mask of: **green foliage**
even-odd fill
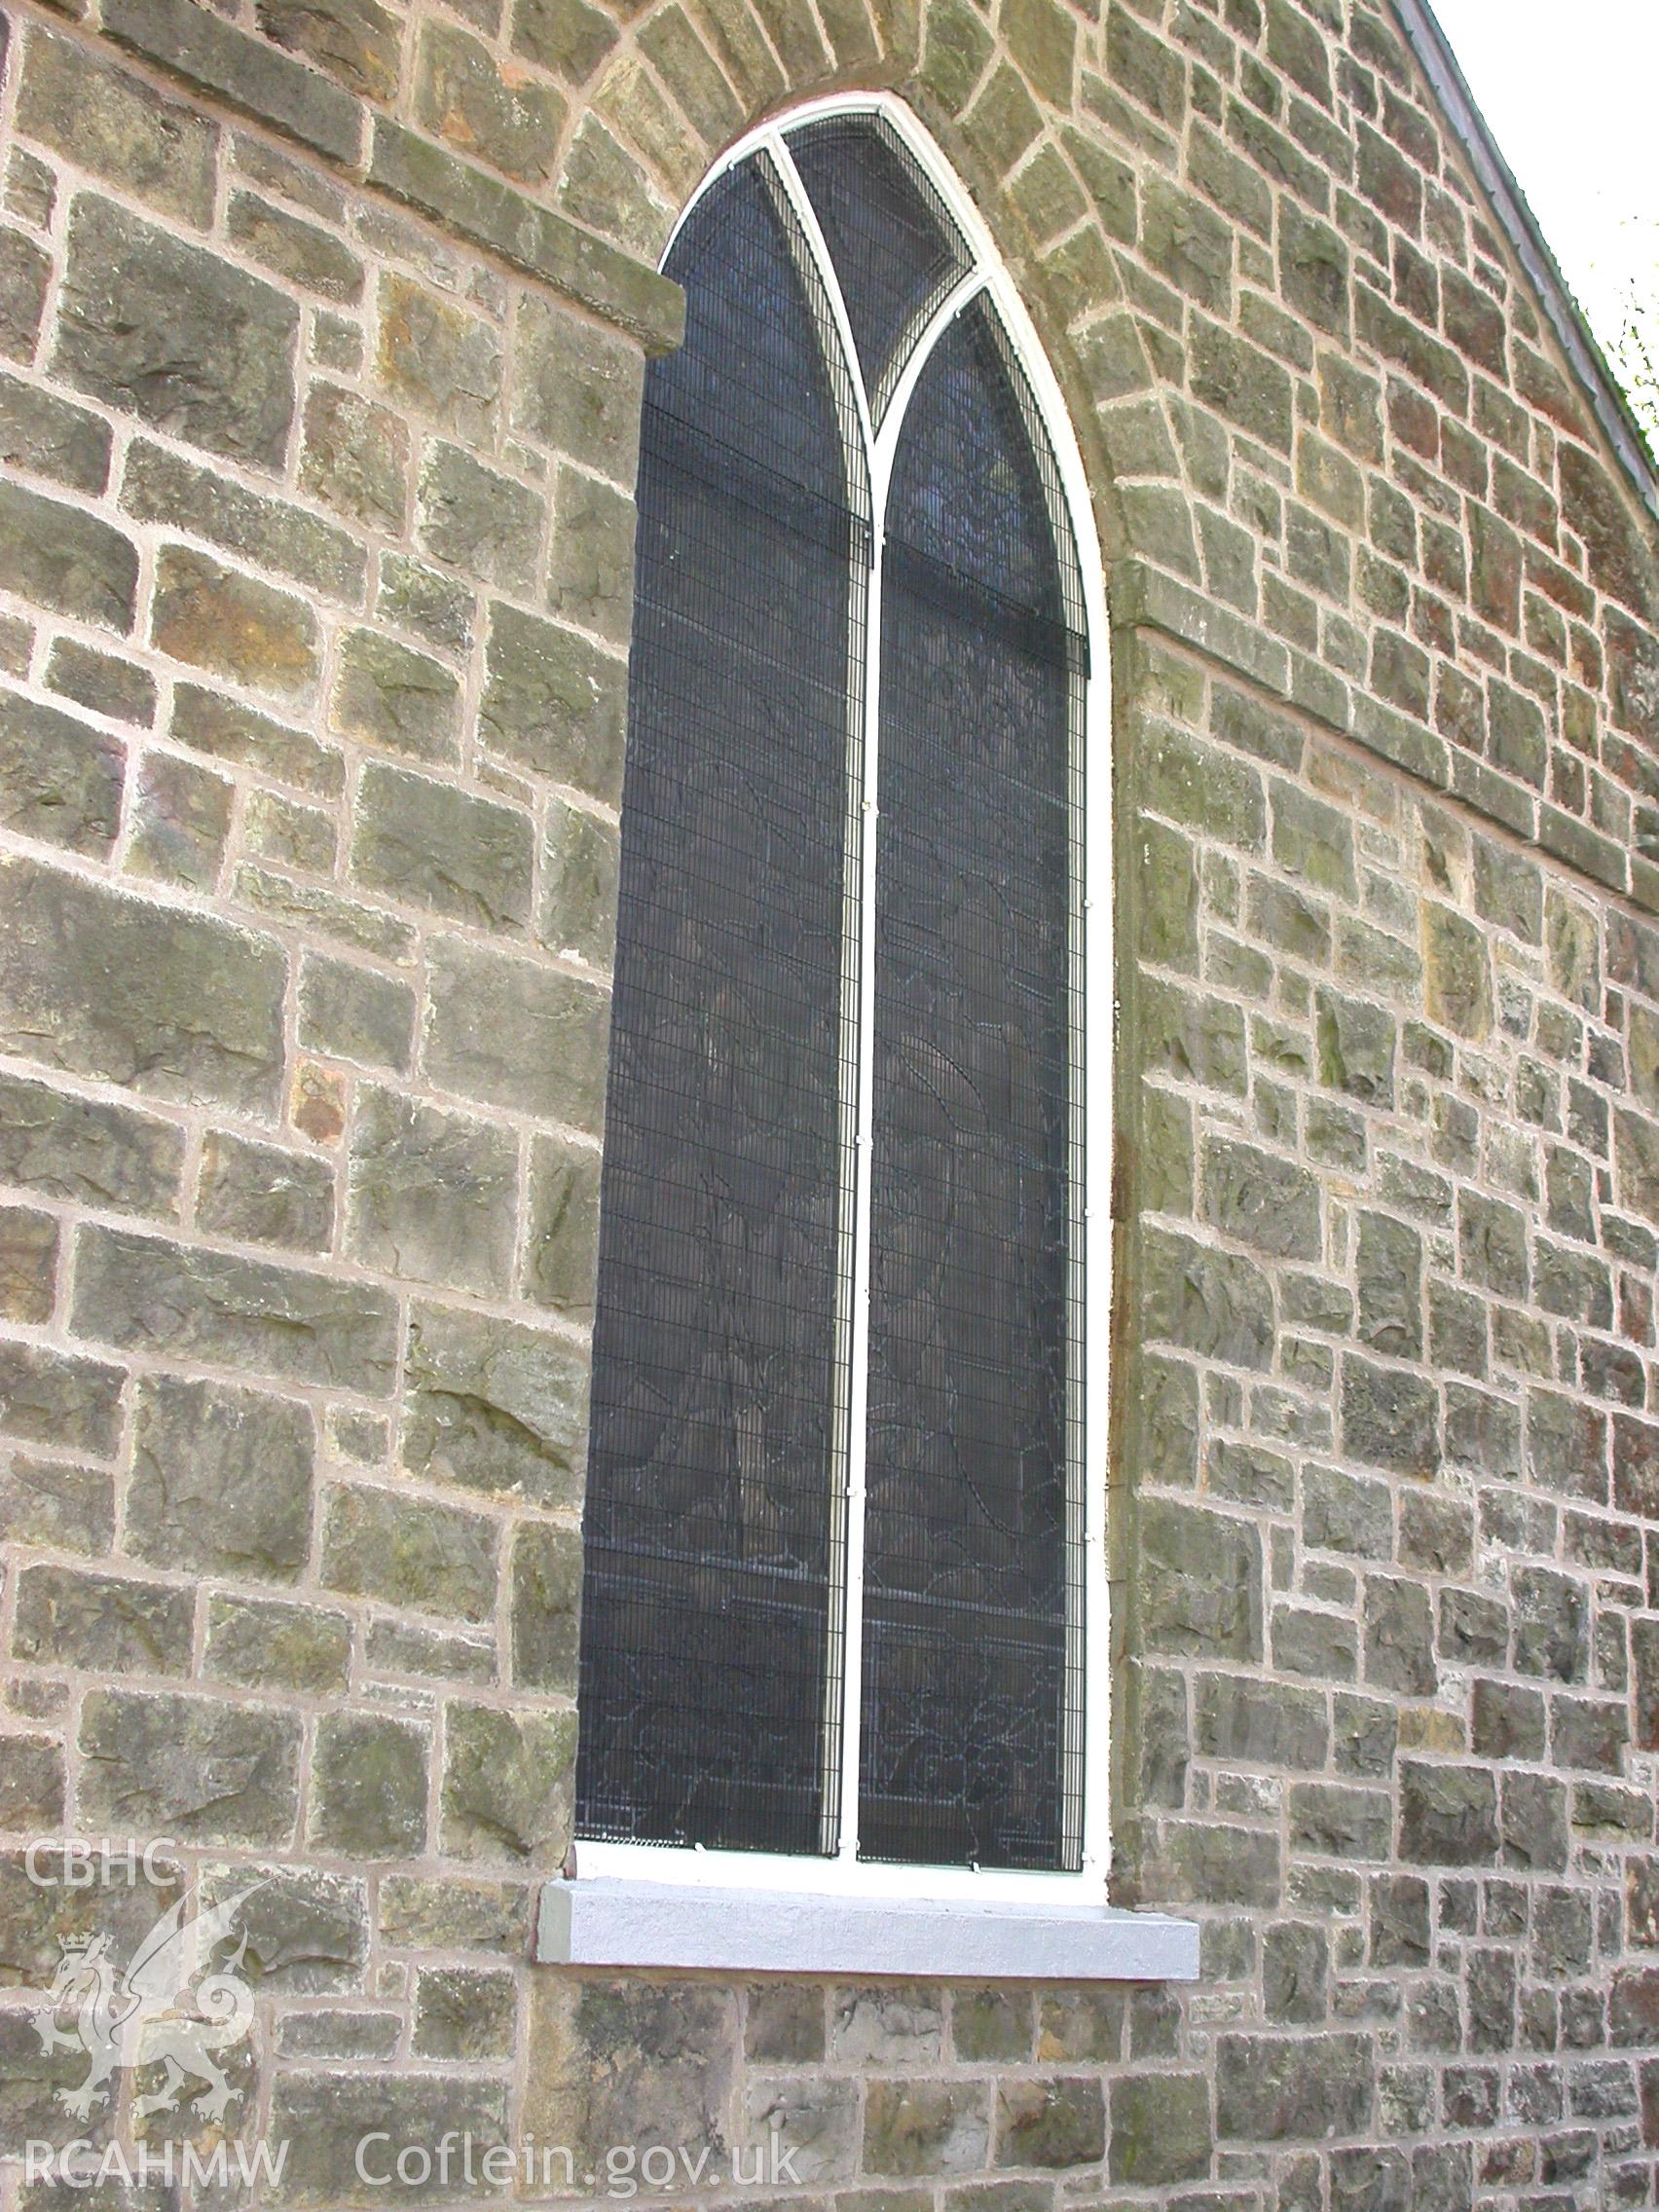
[[[1619,326],[1606,343],[1607,357],[1643,430],[1651,450],[1659,454],[1659,220],[1641,226],[1652,233],[1652,266],[1646,279],[1629,279],[1621,301]]]

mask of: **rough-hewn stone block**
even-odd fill
[[[312,386],[306,399],[299,481],[301,489],[353,522],[393,537],[401,536],[406,520],[411,438],[401,417],[354,392],[322,382]]]
[[[415,996],[407,985],[374,972],[318,952],[307,952],[302,962],[299,1000],[299,1042],[303,1048],[398,1073],[407,1072],[412,1058],[416,1014]]]
[[[486,657],[487,678],[479,719],[485,742],[515,764],[565,783],[615,806],[620,795],[624,719],[625,668],[573,632],[501,604],[492,607]]]
[[[157,92],[126,69],[110,66],[68,39],[32,25],[25,43],[17,122],[23,134],[68,158],[72,163],[198,230],[207,229],[213,212],[217,131],[209,118]],[[122,0],[114,0],[118,21],[123,13]]]
[[[288,1689],[305,1695],[331,1696],[342,1695],[347,1687],[351,1645],[350,1623],[344,1613],[322,1607],[215,1593],[209,1597],[203,1671],[208,1677],[259,1690]]]
[[[50,1322],[55,1302],[59,1241],[58,1223],[51,1216],[28,1207],[0,1205],[0,1314],[9,1320],[42,1327]]]
[[[114,1478],[98,1470],[14,1452],[9,1471],[0,1475],[0,1515],[13,1542],[94,1556],[109,1549],[114,1528]]]
[[[81,1717],[82,1801],[90,1818],[107,1824],[109,1832],[162,1834],[197,1842],[275,1846],[290,1840],[297,1809],[300,1723],[293,1715],[196,1696],[157,1695],[99,1689],[89,1694]]]
[[[71,209],[67,269],[53,366],[72,387],[191,442],[270,471],[280,469],[294,408],[293,357],[299,312],[280,292],[200,247],[185,243],[106,202],[82,193]]]
[[[375,0],[331,0],[320,8],[314,0],[257,0],[255,15],[260,30],[280,48],[302,55],[349,91],[375,102],[389,99],[397,89],[403,26],[400,18]]]
[[[1110,2174],[1114,2183],[1143,2187],[1207,2179],[1209,2174],[1213,2138],[1210,2088],[1202,2074],[1161,2074],[1115,2079],[1110,2090]]]
[[[187,682],[175,683],[171,734],[179,743],[318,796],[336,796],[344,786],[344,765],[338,750],[214,691]]]
[[[387,1293],[362,1282],[180,1245],[115,1229],[85,1228],[78,1246],[74,1326],[87,1339],[225,1365],[263,1375],[384,1395],[391,1389],[395,1375],[396,1307]]]
[[[1147,1068],[1206,1088],[1242,1095],[1248,1087],[1244,1016],[1237,1004],[1149,977],[1141,982],[1139,995],[1143,1048]]]
[[[630,1976],[536,1976],[531,1992],[528,2066],[536,2107],[561,2143],[601,2171],[608,2143],[629,2141],[628,2128],[648,2112],[653,2134],[686,2147],[692,2157],[727,2141],[729,2102],[735,2081],[736,1992],[699,1981],[659,1988]]]
[[[1384,1008],[1320,988],[1316,1001],[1316,1061],[1321,1082],[1370,1105],[1389,1106],[1393,1104],[1398,1024]]]
[[[133,626],[139,556],[130,540],[105,521],[29,490],[16,482],[0,483],[0,586],[48,610],[126,636]]]
[[[973,2173],[984,2166],[990,2132],[987,2089],[982,2083],[914,2081],[902,2079],[879,2079],[870,2083],[865,2105],[862,2166],[866,2173],[897,2176]]]
[[[137,1388],[133,1468],[127,1505],[128,1545],[137,1556],[164,1566],[228,1573],[241,1579],[293,1581],[309,1560],[314,1442],[312,1411],[302,1404],[229,1385],[146,1375]]]
[[[0,824],[15,831],[89,857],[107,857],[118,830],[127,756],[121,742],[59,711],[9,691],[0,691]]]
[[[520,810],[373,760],[365,765],[359,788],[351,868],[360,884],[406,903],[421,905],[496,933],[513,932],[527,922],[532,903],[535,834],[532,819]]]
[[[196,762],[154,751],[141,758],[129,813],[130,827],[126,865],[131,874],[201,891],[211,890],[216,884],[230,830],[234,793],[231,783]]]
[[[322,1578],[327,1586],[347,1594],[374,1597],[392,1606],[474,1621],[487,1619],[495,1602],[497,1578],[497,1530],[485,1516],[365,1486],[342,1487],[330,1493],[325,1514],[322,1549]]]
[[[513,958],[450,938],[434,944],[430,955],[429,1011],[424,1052],[427,1072],[437,1084],[462,1097],[565,1122],[598,1134],[603,1113],[609,1001],[596,987],[553,967]]]
[[[1272,1256],[1318,1260],[1322,1251],[1321,1213],[1317,1182],[1306,1169],[1248,1145],[1214,1139],[1204,1149],[1202,1216],[1216,1229]]]
[[[1245,1676],[1205,1675],[1198,1678],[1193,1745],[1201,1756],[1278,1769],[1319,1769],[1327,1759],[1330,1740],[1323,1697],[1314,1691],[1259,1683]],[[1278,1652],[1278,1617],[1275,1613],[1274,1651]]]
[[[362,297],[366,275],[359,257],[334,236],[250,193],[239,192],[231,200],[226,223],[229,240],[261,266],[328,300],[353,306]]]
[[[195,1604],[188,1589],[50,1565],[29,1567],[19,1578],[12,1649],[15,1656],[40,1664],[118,1676],[131,1673],[181,1677],[189,1672]]]
[[[1419,1376],[1349,1356],[1342,1362],[1342,1419],[1345,1450],[1356,1459],[1422,1476],[1432,1475],[1440,1460],[1438,1395],[1432,1383]]]
[[[533,1144],[531,1171],[531,1209],[527,1235],[526,1290],[537,1303],[579,1323],[592,1318],[597,1264],[599,1201],[599,1156],[547,1136],[537,1136]]]
[[[82,493],[94,495],[102,491],[107,481],[112,441],[111,426],[96,415],[13,377],[0,376],[0,451],[10,463]]]
[[[122,505],[129,514],[204,537],[259,567],[288,578],[327,598],[354,605],[362,599],[367,562],[362,547],[344,533],[298,508],[251,492],[209,470],[137,439],[129,450],[122,487]]]
[[[523,70],[500,67],[485,46],[459,29],[434,20],[422,29],[415,84],[415,116],[422,125],[461,152],[481,158],[518,183],[544,190],[553,182],[567,104],[554,87]]]
[[[540,559],[545,523],[542,500],[535,493],[479,462],[458,447],[438,441],[429,447],[420,474],[417,496],[417,540],[423,550],[484,582],[525,596],[532,592]]]
[[[381,381],[389,392],[446,429],[472,442],[488,442],[501,389],[503,346],[498,332],[485,319],[400,275],[384,276],[378,296],[379,329],[378,363]]]
[[[574,84],[583,84],[615,43],[616,29],[601,12],[587,5],[585,0],[520,0],[514,12],[513,44],[515,52]]]
[[[407,555],[388,553],[382,555],[376,616],[409,632],[450,655],[464,656],[470,651],[475,630],[476,598],[469,586]]]
[[[0,1048],[55,1067],[184,1102],[209,1100],[254,1115],[274,1112],[279,1088],[285,961],[274,941],[199,913],[155,903],[17,857],[0,862],[0,886],[16,920],[0,951]]]
[[[517,1686],[538,1692],[571,1696],[575,1693],[582,1567],[580,1538],[576,1533],[542,1523],[529,1523],[520,1528],[514,1539],[511,1563],[511,1625],[512,1679]]]
[[[61,1747],[50,1737],[36,1737],[14,1733],[0,1739],[0,1812],[13,1831],[32,1833],[58,1828],[63,1821],[66,1798],[65,1763]]]
[[[1407,1759],[1401,1766],[1400,1856],[1407,1861],[1434,1865],[1489,1864],[1495,1856],[1498,1842],[1495,1783],[1490,1769],[1442,1765]]]
[[[1263,1650],[1262,1569],[1259,1534],[1250,1523],[1199,1507],[1161,1498],[1143,1502],[1137,1530],[1142,1581],[1138,1597],[1141,1633],[1149,1649],[1216,1659],[1258,1660]]]
[[[427,761],[454,761],[459,755],[460,692],[456,677],[441,664],[373,631],[359,628],[349,633],[342,643],[330,711],[331,723],[342,732]]]
[[[384,1088],[365,1086],[358,1094],[350,1138],[346,1246],[352,1256],[379,1272],[484,1294],[505,1292],[512,1272],[518,1190],[518,1147],[512,1136],[482,1122],[437,1111]]]
[[[1522,1676],[1550,1677],[1565,1683],[1587,1680],[1589,1668],[1588,1595],[1581,1581],[1549,1567],[1529,1566],[1515,1568],[1511,1583],[1514,1607],[1513,1666]]]
[[[626,489],[633,485],[638,457],[639,418],[644,363],[637,348],[615,333],[581,319],[547,298],[528,291],[518,306],[516,328],[517,362],[512,398],[512,422],[516,431],[600,471]]]
[[[1283,368],[1268,354],[1222,326],[1195,318],[1190,353],[1190,382],[1194,397],[1271,448],[1286,453],[1291,450],[1293,407],[1291,379]]]
[[[33,359],[52,274],[52,263],[37,245],[10,227],[0,227],[0,352],[8,358],[25,362]]]
[[[46,664],[45,679],[48,688],[110,718],[150,727],[155,721],[158,700],[157,683],[148,671],[115,654],[62,638],[55,640]]]
[[[102,18],[107,33],[203,89],[333,160],[350,163],[357,157],[363,129],[355,101],[258,40],[185,0],[107,0]]]
[[[283,2202],[310,2209],[342,2204],[369,2208],[380,2201],[374,2156],[384,2132],[392,2144],[432,2145],[433,2183],[424,2194],[429,2201],[457,2200],[467,2193],[459,2153],[453,2157],[454,2180],[448,2187],[437,2186],[435,2145],[446,2134],[454,2144],[470,2141],[475,2174],[492,2152],[512,2165],[515,2154],[508,2144],[505,2084],[498,2081],[450,2073],[394,2072],[379,2067],[367,2072],[285,2070],[278,2075],[269,2121],[269,2142],[290,2144],[283,2184]],[[358,2179],[357,2149],[364,2144],[367,2179]]]
[[[566,1338],[448,1308],[418,1306],[412,1318],[407,1365],[408,1400],[403,1451],[407,1465],[434,1480],[476,1491],[512,1495],[545,1507],[574,1503],[586,1454],[587,1365]]]
[[[1376,2061],[1372,2044],[1362,2036],[1338,2032],[1309,2043],[1304,2038],[1224,2035],[1217,2042],[1217,2135],[1224,2139],[1248,2142],[1316,2141],[1363,2133],[1371,2119]]]
[[[998,2087],[995,2120],[995,2161],[1000,2166],[1062,2170],[1099,2162],[1105,2153],[1105,2114],[1101,2081],[1088,2076],[1048,2076],[1002,2083]]]
[[[200,1230],[238,1240],[276,1245],[302,1252],[325,1252],[331,1239],[334,1211],[333,1173],[327,1161],[214,1130],[203,1141],[198,1187],[197,1225]]]
[[[424,1729],[399,1718],[375,1714],[332,1712],[319,1719],[311,1772],[312,1798],[307,1829],[308,1844],[353,1861],[386,1858],[406,1860],[420,1856],[425,1840],[429,1742]]]
[[[1273,1330],[1272,1290],[1268,1278],[1250,1262],[1172,1233],[1151,1229],[1143,1235],[1142,1294],[1145,1301],[1145,1334],[1151,1342],[1162,1341],[1254,1370],[1270,1364]]]
[[[583,470],[562,465],[557,478],[546,597],[548,608],[559,616],[626,647],[631,628],[634,565],[635,510],[631,497]]]
[[[575,1717],[572,1713],[511,1713],[485,1706],[451,1704],[445,1712],[445,1764],[441,1793],[440,1831],[445,1850],[461,1860],[526,1862],[543,1867],[559,1865],[569,1845],[573,1797]]]
[[[305,600],[231,569],[193,549],[169,544],[159,554],[151,624],[153,644],[174,658],[256,689],[288,696],[310,694],[321,668],[320,630],[314,613]]]

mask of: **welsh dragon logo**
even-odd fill
[[[138,2064],[162,2063],[166,2078],[155,2093],[133,2100],[134,2118],[176,2111],[188,2080],[207,2086],[193,2108],[202,2119],[221,2120],[236,2094],[214,2055],[245,2040],[253,2020],[253,1993],[239,1973],[248,1942],[245,1929],[230,1957],[215,1970],[212,1954],[232,1936],[238,1913],[262,1883],[186,1922],[186,1895],[152,1927],[123,1970],[111,1960],[107,1934],[59,1940],[61,1955],[53,1982],[39,1998],[35,2029],[46,2051],[81,2048],[90,2062],[87,2076],[76,2088],[58,2090],[58,2101],[79,2120],[111,2095],[112,2077]],[[73,2018],[70,2028],[58,2024],[64,2014]]]

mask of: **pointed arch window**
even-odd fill
[[[957,189],[902,112],[874,102],[793,116],[737,148],[693,201],[664,265],[687,293],[685,345],[648,371],[644,421],[616,980],[603,1186],[582,1627],[577,1822],[584,1868],[621,1846],[752,1880],[787,1861],[820,1885],[1035,1879],[1098,1870],[1102,1855],[1103,1633],[1105,1208],[1085,1203],[1108,1086],[1104,896],[1088,872],[1088,824],[1105,821],[1103,749],[1088,745],[1100,635],[1076,452],[1020,311]]]

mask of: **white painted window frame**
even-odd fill
[[[870,464],[873,535],[864,705],[866,765],[862,992],[872,995],[881,533],[894,456],[912,390],[940,334],[974,298],[987,297],[1030,388],[1052,450],[1073,532],[1091,653],[1084,699],[1084,1025],[1088,1041],[1084,1154],[1084,1500],[1085,1708],[1083,1862],[1075,1872],[1038,1872],[859,1862],[857,1856],[864,1437],[869,1197],[870,1054],[862,1055],[852,1382],[840,1836],[834,1857],[579,1840],[571,1877],[543,1893],[539,1957],[620,1965],[833,1966],[823,1945],[853,1963],[853,1928],[864,1907],[876,1906],[891,1936],[911,1928],[919,1961],[903,1971],[976,1972],[1039,1971],[1040,1927],[1075,1973],[1191,1976],[1197,1970],[1196,1931],[1189,1923],[1108,1911],[1110,1690],[1105,1513],[1110,1329],[1113,995],[1110,679],[1102,567],[1085,468],[1059,388],[1030,320],[978,213],[940,151],[909,110],[889,94],[864,92],[807,101],[743,136],[711,170],[680,218],[675,237],[714,184],[758,151],[769,156],[817,264],[851,375]],[[972,258],[972,267],[936,308],[874,428],[833,264],[786,141],[804,123],[836,116],[879,116],[897,134],[947,209]],[[774,1894],[773,1928],[792,1931],[775,1960],[764,1942],[731,1935],[757,1892]],[[940,1949],[939,1930],[963,1923],[990,1914],[993,1934],[976,1950]],[[1026,1967],[992,1964],[999,1927]]]

